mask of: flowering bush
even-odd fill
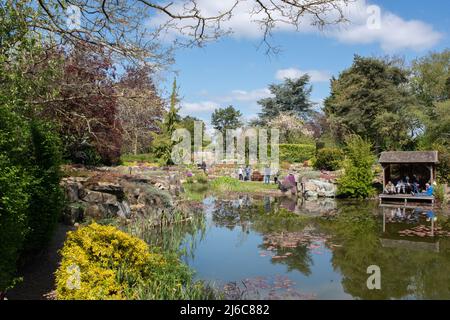
[[[94,223],[67,234],[69,235],[61,252],[62,258],[60,266],[56,272],[56,291],[58,299],[71,300],[113,300],[136,299],[197,299],[214,298],[215,292],[201,282],[192,282],[192,272],[189,267],[181,263],[177,254],[169,253],[152,252],[145,242],[112,226],[104,226]]]
[[[69,233],[62,251],[62,262],[56,274],[57,299],[126,299],[133,287],[140,281],[149,275],[148,265],[165,263],[160,254],[151,254],[145,242],[129,235],[111,226],[102,226],[95,223]]]

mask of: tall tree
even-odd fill
[[[57,97],[36,101],[46,106],[42,115],[53,120],[58,124],[59,132],[65,148],[65,157],[72,161],[88,164],[95,164],[99,161],[106,164],[112,164],[117,163],[120,157],[122,144],[122,130],[118,117],[118,99],[119,95],[116,90],[115,75],[115,69],[112,58],[111,53],[100,48],[84,43],[79,43],[76,47],[58,53],[64,62],[60,77],[54,85],[53,89],[58,91]]]
[[[141,67],[128,67],[125,74],[120,80],[116,87],[117,91],[120,93],[118,101],[118,114],[123,130],[123,152],[136,154],[148,152],[152,141],[151,133],[158,130],[157,122],[162,120],[163,112],[163,102],[158,94],[152,78],[153,71],[147,66]]]
[[[367,58],[355,56],[353,64],[350,68],[342,72],[337,79],[331,79],[331,94],[325,101],[325,112],[330,123],[331,129],[340,142],[344,141],[346,134],[355,133],[370,141],[377,151],[388,149],[399,149],[411,147],[414,137],[415,117],[411,109],[415,102],[412,94],[408,88],[408,75],[407,71],[391,62],[374,58]]]
[[[304,121],[299,118],[291,113],[282,112],[274,118],[267,123],[270,128],[275,128],[280,130],[280,143],[294,144],[299,143],[304,143],[312,140],[313,134],[306,125]]]
[[[309,75],[304,75],[296,79],[285,79],[283,83],[279,84],[273,84],[268,87],[273,96],[268,98],[262,99],[257,103],[261,106],[262,110],[259,116],[262,123],[266,123],[281,113],[290,113],[302,119],[307,119],[312,113],[312,109],[314,105],[310,100],[310,98],[312,87],[309,83],[310,79]]]
[[[226,108],[220,108],[215,110],[212,115],[211,122],[214,128],[219,131],[224,133],[228,129],[235,129],[243,125],[241,118],[242,113],[231,105]]]
[[[172,149],[177,142],[172,140],[172,136],[175,131],[180,120],[180,116],[178,115],[179,107],[178,89],[176,79],[174,79],[172,89],[170,100],[170,106],[168,112],[164,116],[163,121],[159,123],[160,131],[158,132],[151,132],[154,139],[152,146],[152,150],[155,156],[159,159],[160,163],[166,165],[173,164],[171,157]]]
[[[412,64],[412,74],[411,83],[414,90],[421,102],[425,105],[427,111],[431,116],[433,113],[433,108],[435,103],[444,101],[450,99],[450,49],[447,49],[442,52],[435,52],[421,58],[414,60]]]

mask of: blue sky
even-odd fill
[[[407,61],[426,54],[430,51],[438,51],[450,47],[450,17],[450,1],[444,0],[415,1],[401,0],[375,0],[369,1],[357,0],[357,6],[348,14],[351,24],[331,29],[325,33],[308,26],[301,32],[296,32],[285,29],[274,33],[270,43],[280,46],[282,50],[280,54],[267,56],[264,48],[258,49],[261,39],[255,31],[256,26],[241,23],[243,18],[237,12],[237,22],[230,21],[234,34],[201,48],[182,49],[176,52],[176,62],[172,69],[177,71],[177,78],[180,89],[182,114],[195,116],[208,122],[214,108],[232,104],[242,112],[247,119],[255,116],[260,111],[256,101],[268,95],[267,87],[271,83],[279,83],[284,76],[294,77],[307,71],[312,76],[313,86],[312,100],[320,103],[329,93],[329,77],[338,73],[351,65],[354,54],[369,56],[397,55],[405,57]],[[365,25],[370,16],[366,9],[372,4],[380,8],[381,18],[379,27],[372,31]],[[169,74],[166,81],[171,82],[174,74]]]

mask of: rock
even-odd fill
[[[94,219],[100,219],[120,217],[120,218],[127,219],[131,217],[131,209],[129,205],[126,201],[121,202],[109,203],[96,204],[92,204],[87,207],[84,214]]]
[[[119,200],[117,201],[121,201],[125,198],[125,194],[123,188],[118,184],[113,184],[105,182],[99,182],[95,184],[90,186],[89,187],[88,189],[102,193],[106,193],[112,195],[113,195]]]
[[[122,202],[118,202],[117,205],[119,209],[117,212],[117,215],[122,218],[127,219],[131,217],[131,208],[128,202],[124,201]]]
[[[93,191],[88,190],[82,195],[81,199],[86,202],[88,203],[105,204],[114,204],[118,202],[118,200],[116,196],[112,194]]]
[[[312,182],[309,181],[305,183],[305,191],[309,191],[316,192],[318,188],[317,185]]]
[[[77,204],[72,204],[67,206],[66,206],[64,210],[63,211],[63,222],[67,225],[74,225],[77,223],[82,221],[84,216],[84,209],[81,205]]]
[[[79,196],[80,192],[83,188],[82,184],[81,183],[71,179],[63,179],[61,183],[61,185],[63,188],[65,193],[65,197],[68,202],[75,202],[79,201]]]
[[[310,180],[306,182],[305,183],[305,194],[307,197],[314,198],[321,197],[328,198],[332,198],[336,196],[336,193],[337,189],[335,184],[328,182],[327,182],[320,180]]]
[[[305,197],[310,198],[314,198],[314,199],[318,198],[318,193],[313,191],[309,191],[309,190],[305,192]]]
[[[106,217],[105,212],[101,206],[96,204],[91,204],[86,208],[85,213],[84,211],[85,216],[90,217],[94,219],[102,219]]]

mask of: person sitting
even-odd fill
[[[412,191],[411,189],[412,194],[418,193],[419,192],[419,188],[420,186],[419,181],[416,175],[413,175],[411,186]]]
[[[403,182],[405,186],[405,192],[403,193],[409,192],[407,193],[411,192],[412,188],[412,186],[410,182],[410,178],[407,174],[404,179]]]
[[[292,194],[295,194],[297,190],[296,182],[293,173],[289,173],[289,175],[285,177],[282,183],[280,182],[278,182],[279,185],[279,189],[284,193],[288,191],[291,191]]]
[[[391,182],[393,181],[390,181],[386,184],[384,192],[387,194],[394,194],[396,193],[396,189],[393,183]]]
[[[426,185],[426,190],[425,190],[421,193],[414,194],[417,196],[433,196],[434,191],[434,187],[428,183]]]
[[[398,194],[400,194],[402,190],[402,193],[405,193],[405,185],[402,180],[398,180],[397,184],[396,185],[396,190]]]

